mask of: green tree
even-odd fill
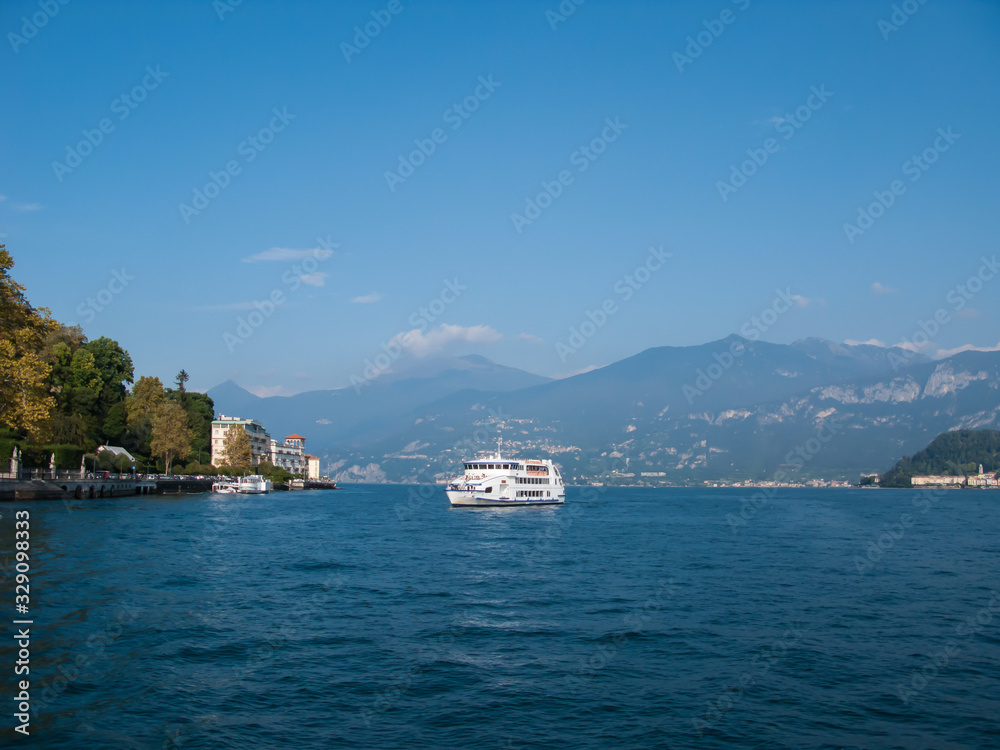
[[[152,426],[153,418],[166,402],[163,385],[157,377],[141,376],[125,400],[127,433],[124,446],[131,452],[147,456],[151,454]]]
[[[187,458],[190,454],[192,435],[187,423],[187,415],[179,405],[173,402],[164,402],[152,418],[152,440],[150,446],[152,453],[163,458],[167,474],[174,460]]]
[[[225,465],[238,472],[245,472],[250,470],[252,458],[252,453],[249,435],[241,425],[231,425],[226,432],[223,445],[224,456],[223,460]]]
[[[57,326],[46,308],[34,309],[24,295],[25,287],[17,283],[8,273],[15,263],[4,245],[0,243],[0,426],[8,427],[37,439],[41,438],[57,402],[50,394],[48,379],[52,368],[42,357],[46,338]]]
[[[182,407],[186,407],[186,395],[185,384],[189,379],[189,375],[183,368],[177,375],[175,379],[177,386],[178,400]]]

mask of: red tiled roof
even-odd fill
[[[296,434],[291,434],[293,435],[287,435],[285,438],[286,440],[291,439],[296,439],[303,440],[307,439],[303,436]]]

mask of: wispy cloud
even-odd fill
[[[919,353],[927,349],[931,342],[924,342],[919,345],[904,340],[893,345],[894,347],[911,351],[917,353]]]
[[[500,340],[503,336],[490,326],[482,325],[465,327],[456,325],[443,324],[424,333],[419,329],[399,333],[391,340],[397,342],[411,353],[418,357],[423,357],[441,352],[451,347],[462,344],[490,344]]]
[[[826,300],[819,300],[812,298],[808,298],[804,296],[796,294],[797,295],[792,295],[792,300],[793,299],[797,307],[806,307],[811,304],[818,303],[822,304]]]
[[[325,286],[325,280],[328,275],[326,272],[319,271],[301,275],[298,278],[304,283],[311,286],[320,287]]]
[[[351,303],[364,304],[374,303],[382,299],[382,295],[379,293],[374,291],[369,294],[355,297],[350,300]]]
[[[544,343],[544,339],[540,337],[526,332],[523,332],[518,335],[518,340],[523,341],[534,344],[539,344]]]
[[[21,212],[32,212],[41,210],[44,207],[38,203],[15,203],[11,206],[13,210]]]
[[[843,344],[850,346],[860,346],[862,345],[875,346],[883,348],[887,348],[886,343],[876,338],[874,338],[864,341],[849,339],[844,340]]]
[[[296,392],[290,391],[284,386],[280,385],[274,386],[264,386],[245,386],[244,388],[252,394],[262,398],[266,398],[274,396],[288,396],[295,395]]]
[[[965,351],[992,352],[1000,351],[1000,341],[996,346],[988,347],[979,347],[969,344],[964,345],[951,349],[939,349],[934,358],[941,359],[946,358]]]
[[[291,261],[304,259],[310,257],[321,259],[326,259],[332,255],[332,251],[323,248],[303,249],[280,248],[276,247],[243,258],[242,261],[249,263],[273,261]]]
[[[873,293],[882,295],[894,293],[898,291],[897,289],[892,287],[888,286],[876,281],[872,284],[871,289]]]
[[[7,196],[0,194],[0,202],[7,200]]]

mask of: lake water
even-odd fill
[[[253,496],[194,495],[1,505],[0,560],[12,559],[16,510],[31,511],[31,736],[15,735],[13,668],[18,653],[9,634],[0,647],[4,745],[49,748],[684,748],[1000,748],[1000,491],[781,490],[754,498],[748,490],[569,489],[566,506],[512,509],[451,509],[439,488],[360,485],[333,492],[298,492]],[[13,570],[4,569],[4,631],[15,633]]]

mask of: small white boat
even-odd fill
[[[212,493],[225,494],[237,494],[239,486],[237,480],[227,479],[219,479],[212,484]]]
[[[260,475],[251,475],[239,478],[238,491],[241,494],[266,494],[270,492],[271,488],[271,482]]]
[[[564,504],[565,500],[565,487],[558,468],[551,460],[517,460],[502,457],[498,447],[497,454],[464,462],[464,473],[447,484],[445,492],[452,506],[508,507]]]

